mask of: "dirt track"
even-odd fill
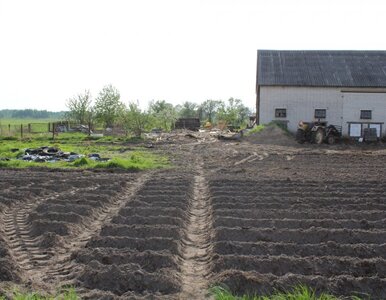
[[[0,285],[5,289],[11,282],[27,288],[54,291],[61,284],[74,284],[82,297],[93,299],[102,297],[126,299],[130,298],[201,299],[206,297],[206,288],[215,283],[225,283],[236,293],[264,293],[302,283],[337,295],[368,294],[374,299],[386,299],[386,185],[386,151],[381,147],[311,146],[260,144],[251,140],[240,143],[188,138],[157,145],[154,150],[169,155],[176,166],[172,169],[140,173],[69,172],[1,170],[0,221]]]

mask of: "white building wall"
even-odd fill
[[[376,92],[371,93],[367,92],[362,92],[356,88],[357,92],[341,92],[341,88],[305,87],[264,86],[263,86],[260,86],[260,123],[265,124],[274,120],[279,121],[287,121],[287,126],[290,131],[295,132],[299,121],[316,121],[314,117],[315,109],[326,109],[326,119],[321,119],[331,124],[341,126],[343,135],[348,135],[348,122],[367,123],[384,123],[382,126],[382,135],[386,135],[386,92]],[[360,110],[372,110],[372,120],[367,120],[360,119]],[[287,112],[287,118],[275,118],[275,108],[285,108]]]
[[[386,93],[354,93],[342,92],[343,99],[343,119],[345,123],[343,127],[345,131],[343,132],[348,132],[348,126],[347,122],[370,123],[386,123]],[[372,110],[372,118],[369,120],[365,120],[360,118],[360,110]],[[385,124],[382,124],[382,135],[385,135]]]
[[[288,121],[287,126],[290,131],[295,132],[299,121],[315,121],[314,114],[316,109],[326,109],[326,119],[321,119],[326,121],[330,124],[341,126],[343,125],[343,106],[342,95],[339,88],[300,87],[265,86],[260,86],[260,123],[265,124],[274,120],[281,121]],[[287,111],[287,118],[275,118],[275,108],[285,108]]]

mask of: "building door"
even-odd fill
[[[377,132],[377,137],[380,138],[381,136],[381,124],[369,124],[369,128],[376,128]]]

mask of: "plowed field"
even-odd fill
[[[154,150],[170,156],[174,164],[172,169],[132,173],[93,171],[0,170],[0,289],[7,290],[12,285],[18,285],[21,289],[53,291],[63,285],[74,285],[80,296],[87,299],[155,299],[203,299],[207,297],[207,288],[214,284],[224,283],[236,294],[269,293],[277,289],[284,290],[300,283],[306,284],[313,288],[340,296],[355,295],[369,295],[374,299],[386,299],[386,151],[381,147],[306,146],[302,147],[266,145],[202,140],[157,145]]]

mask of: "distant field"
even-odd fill
[[[20,126],[23,125],[23,130],[24,134],[31,133],[48,133],[48,124],[54,122],[61,121],[57,118],[41,118],[43,119],[35,118],[0,118],[0,135],[16,135],[20,133]]]
[[[22,125],[33,123],[48,123],[53,122],[60,121],[59,119],[49,118],[42,119],[28,118],[0,118],[0,125],[2,125],[2,126],[10,124],[11,125],[17,125],[24,124]]]

